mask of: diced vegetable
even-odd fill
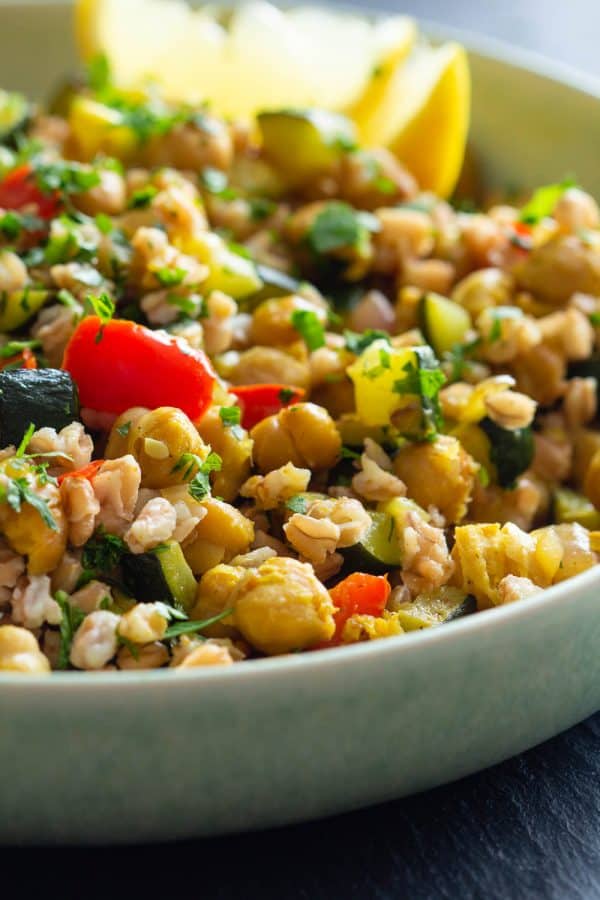
[[[467,595],[460,588],[443,587],[432,593],[419,595],[412,601],[404,603],[396,610],[400,624],[405,631],[411,631],[447,623],[461,617],[476,612],[476,599],[471,595]]]
[[[78,386],[82,405],[100,411],[119,414],[135,406],[142,406],[152,409],[165,406],[172,406],[183,410],[193,421],[199,419],[210,404],[215,377],[209,361],[202,351],[192,349],[185,341],[161,332],[155,332],[130,321],[114,320],[103,324],[97,316],[90,316],[80,322],[65,351],[63,368],[70,372]]]
[[[237,300],[255,295],[264,287],[255,264],[251,259],[231,249],[218,234],[211,232],[203,232],[194,235],[192,239],[185,239],[179,242],[180,249],[196,257],[209,268],[209,275],[202,285],[203,292],[207,294],[214,290],[220,290]]]
[[[4,292],[0,293],[0,332],[11,332],[23,326],[46,302],[50,296],[48,291],[36,289],[26,289],[19,291],[14,291],[10,293]]]
[[[35,174],[31,165],[27,163],[22,165],[11,171],[0,181],[0,208],[7,210],[20,210],[26,207],[38,217],[45,220],[50,220],[57,214],[60,207],[60,201],[56,192],[44,193],[36,183]]]
[[[450,351],[455,346],[464,342],[467,333],[471,326],[471,318],[467,310],[459,304],[431,291],[423,296],[419,305],[419,325],[427,342],[438,356]]]
[[[377,576],[361,572],[357,572],[350,575],[331,589],[330,596],[338,610],[334,615],[336,629],[332,642],[339,640],[345,624],[350,617],[357,614],[364,615],[379,616],[383,613],[391,588],[386,576]]]
[[[357,136],[354,124],[344,116],[324,110],[286,110],[262,113],[256,118],[262,139],[265,155],[283,175],[290,186],[298,186],[307,182],[321,172],[331,167],[344,152],[356,146]]]
[[[445,378],[430,347],[412,347],[394,348],[386,340],[380,339],[370,344],[356,361],[347,371],[354,383],[357,414],[365,425],[389,425],[393,414],[401,410],[410,411],[417,407],[418,419],[410,425],[416,434],[424,436],[436,430],[440,417],[437,396]]]
[[[402,554],[400,537],[394,516],[387,512],[371,512],[372,526],[358,543],[350,547],[340,550],[348,566],[355,569],[374,574],[384,574],[392,568],[400,566],[402,562]]]
[[[232,386],[229,391],[238,398],[242,414],[242,426],[249,430],[260,421],[279,412],[284,407],[300,402],[305,396],[304,389],[282,384],[257,384],[253,385]]]
[[[514,483],[517,477],[525,471],[532,463],[535,451],[532,428],[508,429],[501,427],[488,417],[480,421],[479,426],[489,439],[490,443],[490,460],[496,470],[498,483],[501,487],[510,488]]]
[[[58,477],[58,483],[62,484],[65,480],[75,478],[82,478],[91,481],[95,476],[106,460],[101,459],[92,461],[86,466],[77,470],[64,473]]]
[[[553,499],[554,520],[558,523],[578,523],[591,530],[600,530],[600,512],[586,496],[567,488],[561,487],[556,489]]]
[[[175,541],[170,541],[150,552],[142,554],[125,554],[121,561],[125,585],[138,602],[164,602],[186,612],[190,611],[194,604],[197,590],[197,583],[189,566],[184,557],[180,544]]]
[[[139,142],[135,131],[126,123],[125,118],[121,112],[84,95],[78,95],[72,99],[69,109],[69,122],[72,134],[77,147],[79,157],[85,160],[92,160],[100,153],[126,161],[131,159],[138,147]]]
[[[301,282],[282,271],[258,263],[255,268],[262,285],[254,294],[244,297],[241,306],[246,311],[251,311],[260,303],[264,300],[273,298],[286,296],[297,293],[300,290]]]
[[[0,143],[13,146],[18,135],[23,135],[29,121],[31,113],[31,107],[28,101],[22,94],[0,90]]]
[[[4,371],[0,374],[0,433],[4,447],[10,444],[18,446],[31,423],[35,424],[36,428],[51,427],[58,431],[79,418],[79,402],[77,388],[69,373],[60,370],[46,369],[35,370],[24,368]]]

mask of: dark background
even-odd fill
[[[543,898],[578,900],[600,897],[600,714],[550,742],[490,770],[426,794],[324,822],[272,832],[161,847],[94,850],[0,850],[0,895],[60,898],[128,897],[132,900],[157,896],[185,898],[287,900],[422,898],[446,898],[450,900]],[[424,0],[386,5],[491,36],[541,52],[600,76],[600,0]]]

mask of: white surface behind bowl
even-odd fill
[[[46,679],[0,676],[0,841],[18,843],[149,841],[260,827],[321,816],[392,798],[465,775],[538,743],[600,708],[600,572],[594,570],[539,597],[420,634],[340,650],[247,663],[224,670],[175,674],[171,672],[84,674],[63,673]],[[490,179],[498,185],[541,183],[574,170],[586,186],[599,193],[600,90],[586,82],[580,91],[510,64],[474,53],[475,105],[474,144],[485,160]],[[0,7],[0,83],[45,92],[70,65],[66,6],[53,5],[34,12],[20,4],[11,11]]]

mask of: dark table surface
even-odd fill
[[[314,900],[380,898],[449,898],[455,900],[474,898],[552,898],[572,900],[600,897],[600,714],[551,741],[501,765],[454,784],[418,796],[332,820],[271,832],[154,848],[87,850],[0,851],[0,895],[28,897],[30,888],[49,898],[129,897],[133,900],[155,896],[225,900],[245,898]],[[401,6],[422,16],[492,35],[548,54],[600,76],[600,0],[413,0]],[[19,893],[6,890],[14,872]]]

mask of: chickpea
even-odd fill
[[[235,431],[224,425],[219,413],[220,407],[213,406],[204,415],[198,425],[198,431],[201,437],[222,459],[222,469],[215,474],[213,484],[214,494],[231,503],[237,496],[240,487],[249,476],[252,462],[252,450],[253,444],[246,431],[239,426]]]
[[[317,578],[311,566],[293,559],[276,557],[267,561],[256,569],[246,570],[233,594],[232,598],[236,623],[245,639],[260,651],[271,655],[291,652],[312,647],[331,638],[335,630],[333,614],[335,609],[329,593]]]
[[[327,321],[327,313],[325,309],[297,295],[291,295],[287,297],[269,299],[260,304],[254,312],[250,335],[251,339],[254,344],[269,346],[290,344],[298,340],[298,332],[292,323],[292,317],[295,312],[303,310],[313,312],[321,324],[325,325]]]
[[[578,188],[573,187],[566,191],[559,200],[554,209],[553,217],[564,232],[576,233],[582,230],[597,228],[600,223],[600,213],[598,205],[592,196]]]
[[[30,575],[41,575],[51,571],[57,567],[65,553],[67,541],[67,522],[58,485],[51,482],[41,485],[25,460],[10,458],[0,466],[0,479],[3,475],[13,478],[25,478],[30,489],[46,503],[48,511],[54,521],[54,527],[50,527],[42,518],[38,510],[28,503],[22,503],[19,512],[6,503],[0,504],[0,532],[4,534],[10,546],[19,554],[28,556],[28,571]]]
[[[394,472],[406,484],[409,497],[426,509],[431,505],[436,506],[449,523],[458,523],[464,518],[475,484],[475,479],[478,467],[474,460],[463,448],[456,438],[440,434],[436,441],[429,443],[408,444],[400,450],[394,461]]]
[[[130,429],[127,438],[127,452],[134,456],[140,467],[142,474],[141,487],[161,488],[182,483],[184,470],[173,471],[183,454],[192,453],[205,460],[209,451],[189,418],[179,409],[172,407],[161,407],[140,416]],[[112,429],[110,447],[117,447],[116,428]]]
[[[115,459],[127,454],[129,451],[129,439],[132,429],[142,416],[150,411],[144,407],[134,407],[122,413],[114,422],[111,429],[105,453],[106,458]]]
[[[177,126],[161,136],[149,142],[142,156],[142,163],[150,168],[169,166],[176,169],[198,172],[207,166],[225,170],[230,167],[233,155],[233,144],[227,125],[220,119],[206,116],[194,123],[188,123]]]
[[[237,585],[244,575],[244,568],[221,564],[209,570],[203,575],[199,582],[195,605],[190,614],[192,620],[202,621],[218,615],[231,606],[232,595]],[[224,619],[204,630],[204,633],[210,637],[231,637],[239,634],[233,626],[235,617],[231,616]]]
[[[310,383],[310,370],[308,362],[297,359],[288,353],[272,347],[255,346],[250,349],[241,353],[238,361],[228,374],[228,380],[234,384],[275,383],[291,384],[304,388],[308,388]]]
[[[17,672],[27,674],[45,674],[50,672],[50,666],[48,659],[41,651],[34,635],[26,629],[10,625],[0,626],[0,672]]]
[[[301,403],[287,408],[257,424],[251,431],[251,436],[254,441],[254,457],[257,468],[264,474],[289,462],[300,468],[325,469],[332,467],[337,460],[341,449],[341,439],[334,422],[326,410],[312,403]]]
[[[227,562],[237,555],[247,551],[254,538],[254,524],[234,507],[229,504],[214,498],[207,498],[200,503],[206,510],[206,514],[197,525],[191,535],[183,543],[183,551],[186,559],[195,575],[202,574],[223,562]]]
[[[519,287],[534,294],[538,299],[556,306],[564,305],[574,293],[582,293],[596,296],[600,295],[600,252],[596,249],[588,246],[577,236],[569,235],[557,237],[534,249],[516,271],[516,275]]]
[[[19,256],[8,249],[0,251],[0,291],[9,293],[23,289],[27,283],[28,277],[27,268]]]
[[[118,172],[108,169],[101,169],[97,171],[101,182],[87,191],[73,195],[73,201],[76,207],[84,213],[91,216],[101,213],[113,216],[119,215],[124,210],[126,203],[126,189],[124,177]]]
[[[474,272],[462,279],[455,287],[451,296],[453,300],[463,306],[471,315],[474,320],[486,309],[496,306],[510,305],[514,286],[512,276],[498,268],[485,268]]]

